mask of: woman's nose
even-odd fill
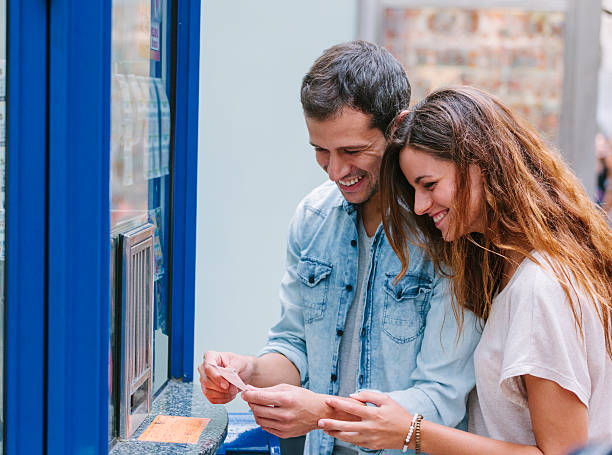
[[[416,215],[422,215],[426,214],[431,205],[431,199],[428,194],[424,194],[424,192],[415,189],[415,196],[414,211]]]

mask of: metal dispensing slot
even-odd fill
[[[153,323],[154,301],[154,225],[148,223],[120,235],[121,261],[121,360],[119,437],[129,438],[150,412],[152,396],[153,366]]]

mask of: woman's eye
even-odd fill
[[[436,182],[429,182],[424,184],[423,183],[423,187],[428,190],[432,190],[434,187]]]

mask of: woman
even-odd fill
[[[381,191],[385,230],[406,271],[409,259],[405,253],[410,231],[421,239],[433,258],[439,272],[451,276],[456,315],[461,319],[462,308],[471,310],[485,322],[481,341],[474,354],[478,397],[470,398],[470,433],[437,425],[407,412],[386,395],[363,391],[352,398],[377,405],[372,407],[330,399],[328,404],[361,418],[360,423],[321,419],[320,428],[335,437],[367,448],[416,449],[416,438],[422,451],[431,454],[563,454],[589,440],[612,439],[612,234],[600,209],[592,203],[578,181],[558,155],[552,152],[528,125],[495,97],[469,86],[437,90],[408,112],[399,115],[381,166]]]

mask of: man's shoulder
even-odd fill
[[[344,212],[343,207],[345,200],[336,185],[332,182],[325,182],[314,189],[302,199],[296,210],[295,214],[292,220],[290,231],[291,239],[298,241],[302,244],[309,244],[316,235],[336,235],[337,231],[334,227],[337,221],[328,222],[334,218],[334,216]],[[326,223],[329,229],[320,230],[321,226]]]
[[[330,181],[327,181],[315,188],[307,195],[303,198],[298,207],[298,211],[304,212],[304,217],[313,214],[325,217],[330,211],[341,207],[345,201],[336,184]]]

